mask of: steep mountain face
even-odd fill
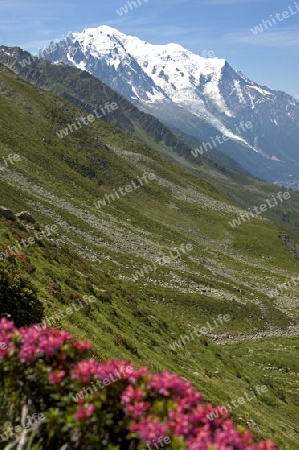
[[[91,73],[120,93],[139,107],[157,117],[168,125],[194,137],[205,140],[208,144],[202,148],[204,152],[216,148],[234,159],[252,174],[271,182],[299,189],[299,178],[297,167],[299,163],[298,149],[299,131],[299,102],[289,95],[283,92],[274,91],[253,82],[231,67],[224,59],[212,58],[206,59],[187,50],[178,44],[160,45],[152,45],[135,37],[129,36],[107,26],[102,27],[85,29],[82,33],[73,33],[67,38],[55,44],[51,43],[41,56],[53,62],[64,62]]]

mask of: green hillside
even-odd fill
[[[45,319],[51,318],[53,326],[69,330],[78,338],[92,340],[95,358],[130,358],[139,366],[147,365],[151,371],[171,370],[191,381],[210,402],[227,405],[262,385],[267,386],[267,391],[231,411],[236,422],[250,428],[261,438],[273,439],[283,449],[298,449],[298,386],[299,379],[298,344],[298,287],[288,285],[273,297],[270,290],[298,275],[298,262],[279,236],[284,230],[269,220],[251,219],[233,229],[228,223],[243,213],[225,198],[224,194],[194,172],[194,168],[177,164],[131,135],[100,120],[60,138],[56,132],[75,122],[84,112],[62,98],[29,84],[4,66],[0,66],[0,151],[2,163],[0,170],[1,204],[14,212],[29,211],[36,219],[36,224],[0,218],[0,251],[5,255],[7,249],[35,235],[33,231],[56,225],[58,229],[46,238],[20,250],[20,256],[4,257],[1,265],[17,265],[21,273],[26,274],[37,288],[45,309]],[[77,300],[91,295],[97,298],[96,302],[70,314],[64,312]],[[191,330],[207,326],[208,321],[211,329],[195,338]],[[187,334],[184,345],[175,345],[180,336]],[[219,315],[230,317],[227,322],[219,320]],[[296,240],[289,240],[296,248]],[[13,160],[9,155],[19,155]]]
[[[221,147],[208,152],[201,156],[195,158],[192,154],[192,149],[198,148],[202,145],[201,141],[174,130],[174,134],[158,120],[154,117],[141,111],[106,85],[89,73],[64,64],[52,64],[47,61],[34,57],[27,52],[17,47],[11,48],[0,46],[0,62],[8,66],[27,80],[35,84],[63,97],[84,110],[95,115],[103,115],[103,120],[125,131],[131,133],[167,158],[193,169],[193,174],[205,180],[212,185],[227,198],[231,200],[238,206],[246,210],[264,204],[267,199],[273,206],[272,196],[276,197],[279,192],[285,190],[249,176],[239,164],[221,152]],[[295,234],[299,235],[299,196],[298,192],[292,192],[289,201],[267,209],[262,216],[271,220]],[[109,112],[105,106],[113,103],[118,106]]]

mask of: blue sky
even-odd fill
[[[0,0],[0,45],[19,46],[35,54],[51,40],[59,40],[73,31],[80,31],[84,28],[102,25],[109,25],[127,34],[134,35],[153,44],[178,43],[201,56],[204,50],[214,52],[216,56],[226,59],[234,69],[240,70],[243,74],[260,84],[275,89],[285,91],[295,96],[299,96],[299,1],[260,0],[142,0],[136,1],[138,7],[121,16],[115,11],[126,4],[126,0],[87,0],[83,1],[71,0],[50,1],[46,0]],[[269,19],[271,14],[276,24],[254,35],[251,29]],[[282,17],[282,11],[289,11],[289,16]],[[281,22],[275,17],[276,13],[280,14]]]

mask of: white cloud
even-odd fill
[[[282,29],[278,30],[273,27],[263,31],[254,36],[250,30],[244,30],[239,32],[235,32],[227,34],[224,38],[229,42],[239,43],[246,44],[255,45],[263,47],[279,48],[294,47],[299,46],[299,31],[297,27],[293,27],[286,29]]]

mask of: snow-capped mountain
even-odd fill
[[[270,181],[299,189],[299,175],[295,169],[299,162],[298,146],[299,138],[299,101],[286,93],[274,91],[249,80],[241,73],[233,69],[224,59],[212,58],[204,58],[189,51],[178,44],[152,45],[135,37],[126,35],[115,29],[105,26],[94,28],[88,28],[79,33],[74,33],[64,40],[52,44],[40,54],[45,58],[53,62],[64,62],[91,73],[110,86],[140,108],[156,116],[169,126],[183,133],[203,140],[209,143],[203,150],[208,151],[216,147],[240,163],[243,167],[254,175]]]

